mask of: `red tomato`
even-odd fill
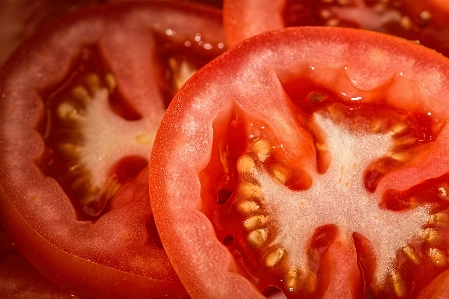
[[[447,294],[449,266],[449,200],[448,111],[449,60],[427,48],[396,37],[362,30],[319,27],[299,27],[264,34],[245,41],[201,69],[181,88],[165,114],[155,140],[150,163],[150,195],[156,224],[169,259],[190,295],[195,298],[263,298],[262,293],[278,288],[289,298],[418,298],[420,294]]]
[[[133,298],[187,297],[185,291],[168,261],[155,229],[148,197],[147,163],[155,133],[167,104],[178,87],[197,69],[225,49],[220,11],[212,8],[164,1],[152,1],[96,7],[66,15],[38,32],[22,45],[0,70],[0,142],[2,149],[0,156],[0,218],[5,230],[29,262],[45,276],[60,287],[83,297]],[[2,283],[0,289],[7,286]]]
[[[391,34],[417,41],[444,54],[449,57],[449,6],[447,1],[441,0],[395,0],[391,1],[377,0],[325,0],[321,1],[309,0],[225,0],[224,5],[224,20],[226,33],[229,43],[233,45],[247,38],[263,32],[293,26],[308,26],[312,25],[348,27],[367,29]]]

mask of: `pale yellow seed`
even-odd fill
[[[85,79],[90,91],[92,94],[99,89],[100,89],[101,85],[100,84],[100,77],[95,73],[91,73],[93,74],[89,74]]]
[[[112,73],[109,73],[105,75],[105,81],[108,88],[111,93],[115,88],[116,88],[117,84],[115,77]]]
[[[79,155],[81,151],[81,147],[77,145],[70,143],[62,143],[58,148],[59,151],[63,154],[67,156],[79,156]]]
[[[248,234],[247,239],[246,238],[248,244],[251,248],[256,249],[260,248],[267,240],[268,236],[268,231],[265,227],[264,229],[257,229],[252,231]]]
[[[438,194],[443,197],[447,197],[448,195],[447,189],[444,187],[439,187],[438,190]]]
[[[428,253],[433,265],[437,267],[441,267],[446,265],[447,263],[447,258],[446,254],[442,251],[436,248],[430,248]]]
[[[238,186],[238,192],[246,198],[260,198],[262,194],[261,189],[260,187],[256,185],[249,182],[244,182]]]
[[[418,265],[420,264],[420,260],[419,256],[416,253],[414,249],[410,246],[406,246],[405,248],[404,246],[402,250],[405,254],[414,264]]]
[[[338,18],[332,18],[328,20],[325,24],[327,26],[335,27],[339,25],[340,21]]]
[[[395,135],[399,134],[405,131],[408,127],[406,124],[402,123],[397,123],[393,125],[392,125],[389,130],[390,135],[394,136]]]
[[[251,201],[247,200],[249,201],[244,201],[239,203],[237,207],[239,212],[240,212],[243,214],[249,214],[258,211],[260,208],[259,204],[253,201]]]
[[[237,161],[237,169],[238,173],[254,173],[256,169],[255,167],[255,163],[251,157],[247,155],[242,155]]]
[[[277,265],[282,259],[285,253],[284,249],[280,248],[277,248],[277,249],[268,254],[265,260],[265,263],[267,267],[273,267]]]
[[[299,274],[297,270],[290,270],[286,276],[285,278],[285,282],[286,286],[290,291],[294,291],[297,288],[299,279]]]
[[[402,151],[404,152],[388,152],[386,156],[391,158],[399,162],[403,162],[407,160],[410,156],[409,153]]]
[[[448,214],[441,212],[439,213],[438,213],[431,215],[431,219],[430,219],[432,223],[445,224],[447,224],[449,222],[449,218]]]
[[[282,184],[285,184],[289,176],[289,170],[286,168],[280,165],[275,165],[272,169],[272,174],[274,178]]]
[[[429,244],[435,244],[439,242],[440,238],[438,231],[432,228],[426,228],[423,233],[423,238],[426,239]]]
[[[254,143],[252,149],[256,154],[260,161],[263,162],[267,159],[270,153],[271,147],[270,143],[266,140],[260,139]]]
[[[153,142],[153,138],[151,138],[151,136],[147,134],[140,134],[136,136],[136,140],[138,144],[143,145],[147,145],[152,143]]]
[[[72,93],[77,100],[80,100],[84,102],[88,97],[89,99],[89,94],[86,88],[82,86],[78,85],[80,86],[77,86],[72,89]]]
[[[406,287],[405,283],[401,277],[397,273],[393,273],[392,275],[392,279],[393,287],[394,291],[398,297],[402,297],[405,295],[406,291]]]
[[[79,112],[71,103],[67,102],[62,102],[58,107],[58,116],[62,119],[68,119],[75,120],[79,118]]]
[[[175,82],[175,87],[178,91],[186,82],[197,70],[193,65],[186,61],[182,61],[178,69],[174,70]]]
[[[411,20],[409,16],[403,16],[400,21],[400,24],[402,28],[408,31],[411,30],[413,25]]]
[[[417,142],[416,138],[412,137],[408,137],[410,138],[405,138],[398,141],[397,144],[400,146],[407,146],[415,144]]]
[[[323,19],[327,19],[330,18],[331,14],[331,12],[329,10],[325,9],[324,9],[320,11],[320,15]]]
[[[260,227],[266,223],[268,219],[268,217],[262,214],[258,214],[260,215],[255,215],[250,217],[243,221],[243,225],[246,230],[253,230]]]

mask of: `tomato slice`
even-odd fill
[[[179,92],[165,114],[155,140],[150,163],[150,194],[156,225],[170,261],[190,295],[196,298],[263,298],[263,293],[279,288],[287,298],[417,298],[421,294],[447,294],[449,213],[448,190],[448,100],[446,90],[449,80],[449,60],[427,48],[389,35],[353,29],[321,27],[297,27],[263,34],[245,41],[210,63],[194,75]]]
[[[94,7],[65,15],[35,34],[13,54],[0,71],[0,142],[2,149],[0,156],[0,218],[5,230],[28,261],[46,277],[59,286],[82,297],[135,298],[188,297],[172,268],[161,245],[155,228],[148,196],[147,166],[154,135],[167,105],[179,86],[194,72],[225,49],[220,11],[204,6],[164,1],[149,1]]]
[[[264,1],[252,0],[225,0],[224,5],[224,19],[226,34],[229,42],[232,46],[247,38],[266,31],[279,29],[292,26],[334,26],[366,29],[395,35],[419,42],[448,56],[449,56],[449,11],[447,1],[407,0],[398,1],[368,0],[319,1],[309,0],[268,0]]]

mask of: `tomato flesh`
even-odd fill
[[[225,298],[245,294],[255,298],[274,287],[290,298],[417,298],[447,271],[447,220],[448,203],[445,199],[448,166],[447,151],[447,105],[444,87],[449,79],[447,59],[423,47],[387,35],[350,29],[299,27],[268,33],[248,40],[199,71],[180,92],[165,115],[153,148],[150,175],[150,193],[157,225],[168,256],[191,296],[210,296],[218,290]],[[259,291],[255,290],[246,283],[251,282]]]
[[[379,1],[361,0],[333,2],[321,1],[286,0],[282,17],[285,21],[285,26],[336,26],[367,29],[386,33],[416,41],[436,50],[448,57],[449,51],[445,37],[449,31],[449,24],[447,21],[447,15],[438,19],[440,11],[436,10],[429,11],[426,7],[433,8],[432,6],[424,3],[420,5],[420,9],[415,9],[416,3],[404,1]]]
[[[359,28],[381,32],[398,36],[417,42],[436,50],[444,55],[449,57],[448,40],[449,25],[448,21],[449,11],[446,4],[435,1],[406,1],[395,0],[391,1],[377,0],[345,0],[341,1],[333,0],[320,1],[306,0],[279,0],[262,2],[250,0],[242,1],[228,0],[224,2],[225,27],[228,40],[233,45],[247,38],[267,31],[295,26],[322,26]]]
[[[148,194],[147,166],[154,135],[171,96],[184,81],[203,64],[223,51],[225,47],[219,11],[211,8],[167,1],[149,1],[94,7],[69,14],[49,25],[34,35],[12,55],[0,71],[0,92],[2,99],[0,106],[0,142],[5,150],[0,154],[0,217],[5,229],[26,259],[47,278],[62,288],[81,296],[89,297],[132,298],[188,297],[171,266],[159,240],[153,220]]]

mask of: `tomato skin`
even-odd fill
[[[166,113],[156,137],[150,164],[150,193],[156,224],[167,253],[175,269],[190,295],[196,298],[261,298],[262,294],[248,281],[254,281],[238,266],[239,262],[218,239],[214,228],[215,216],[210,210],[216,200],[212,191],[202,189],[201,171],[206,168],[213,153],[213,143],[215,139],[221,139],[227,125],[236,118],[231,113],[235,106],[257,119],[263,119],[276,133],[280,143],[291,157],[304,155],[306,161],[312,161],[315,154],[306,144],[307,140],[299,140],[304,133],[297,127],[290,127],[292,116],[287,107],[289,103],[279,81],[293,79],[298,68],[310,68],[317,81],[336,94],[343,94],[349,103],[352,97],[360,95],[365,102],[375,102],[376,98],[382,98],[385,104],[397,108],[423,112],[430,110],[445,124],[448,118],[448,100],[445,90],[449,80],[449,60],[424,47],[383,34],[345,29],[301,27],[266,33],[252,38],[243,42],[215,60],[193,76],[179,92]],[[333,76],[318,72],[324,65],[331,69],[345,69],[342,76]],[[342,248],[337,243],[331,249],[354,257],[354,250]],[[211,187],[219,184],[221,175],[217,169],[216,176],[208,176]],[[357,266],[352,263],[346,277],[362,281],[353,271]],[[378,87],[397,79],[391,88]],[[351,292],[355,298],[361,291],[355,286]],[[340,85],[338,78],[346,76],[349,81]],[[332,285],[329,292],[338,291],[338,285]],[[448,169],[448,161],[444,159],[442,168]],[[401,94],[401,99],[397,100],[396,94]],[[374,95],[379,89],[382,95]],[[394,182],[389,181],[390,185],[394,189]]]
[[[6,200],[2,200],[0,205],[2,218],[6,229],[14,238],[15,244],[28,259],[44,276],[52,278],[53,283],[84,298],[140,298],[144,297],[155,298],[167,296],[174,298],[186,298],[184,288],[177,281],[161,280],[154,280],[147,276],[122,271],[113,267],[103,266],[58,249],[39,235],[34,233],[34,229],[28,224],[11,204]],[[156,259],[163,259],[163,256],[152,256]],[[15,223],[12,227],[5,226],[9,223]],[[6,196],[2,190],[2,197]],[[26,232],[21,234],[16,232]]]
[[[167,38],[176,44],[191,40],[191,47],[200,53],[218,53],[224,50],[217,45],[224,41],[220,13],[217,9],[165,1],[140,2],[95,7],[62,17],[43,28],[17,50],[0,71],[0,118],[2,122],[0,130],[0,143],[5,150],[0,155],[0,194],[0,217],[7,233],[31,264],[58,286],[87,298],[159,298],[165,296],[176,298],[184,298],[188,296],[169,263],[164,251],[151,236],[147,226],[151,213],[146,175],[142,176],[122,190],[122,198],[116,198],[112,210],[94,222],[77,220],[77,215],[67,196],[54,179],[43,174],[37,165],[44,150],[43,141],[36,128],[44,111],[44,106],[38,94],[41,90],[60,82],[70,70],[71,64],[84,45],[97,44],[105,61],[116,76],[120,90],[138,112],[152,115],[155,129],[164,110],[163,103],[155,78],[158,74],[152,71],[150,55],[154,52],[154,40],[151,33],[165,34],[167,29],[176,30],[176,36]],[[200,42],[195,39],[198,33],[202,33]],[[166,24],[167,14],[174,18]],[[190,30],[185,26],[188,19]]]

